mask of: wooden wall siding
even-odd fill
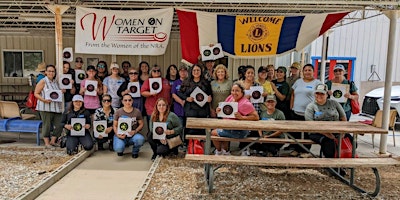
[[[49,36],[0,36],[0,45],[1,49],[14,50],[43,50],[44,56],[44,61],[48,64],[55,64],[56,57],[55,52],[56,47],[55,44],[55,37]],[[182,65],[181,61],[182,57],[180,49],[180,42],[178,34],[172,35],[165,54],[158,56],[148,56],[126,55],[116,55],[116,61],[120,66],[123,61],[128,60],[133,66],[138,67],[138,65],[142,60],[148,62],[152,66],[155,64],[161,66],[164,77],[165,76],[167,68],[170,64],[174,64],[178,66]],[[228,71],[231,78],[236,80],[237,76],[237,68],[241,65],[250,65],[254,66],[256,70],[261,66],[275,63],[275,57],[264,57],[266,58],[250,59],[236,58],[238,59],[228,58]],[[0,79],[0,92],[17,91],[28,91],[32,88],[28,86],[28,78],[3,78],[1,74]],[[97,58],[106,61],[109,66],[113,57],[110,55],[74,54],[74,58],[78,56],[83,58],[86,67],[87,58]],[[75,40],[74,37],[63,37],[63,47],[70,47],[74,48],[75,44]],[[0,58],[1,62],[0,73],[3,74],[3,58],[1,53]],[[73,60],[70,66],[74,67],[75,64]],[[16,85],[22,85],[20,86],[14,86]]]

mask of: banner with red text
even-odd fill
[[[131,55],[160,55],[164,54],[169,41],[173,17],[173,8],[151,10],[131,11],[103,10],[76,6],[75,53],[100,54]]]

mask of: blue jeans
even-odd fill
[[[138,154],[140,150],[140,147],[144,144],[145,140],[144,136],[138,133],[131,137],[125,137],[125,139],[121,139],[114,135],[113,145],[114,151],[118,153],[122,153],[124,151],[126,144],[131,145],[133,145],[132,152],[132,154]]]
[[[249,131],[245,130],[228,130],[220,129],[216,129],[218,134],[220,137],[237,138],[243,138],[247,137],[247,136],[249,133]]]

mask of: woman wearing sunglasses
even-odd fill
[[[99,61],[97,65],[96,64],[97,69],[97,73],[96,77],[100,79],[102,82],[108,75],[108,67],[106,62],[104,61]]]
[[[109,137],[104,137],[100,135],[96,140],[98,144],[98,149],[100,150],[104,150],[103,144],[107,142],[108,142],[109,146],[108,146],[110,151],[113,151],[113,139],[114,135],[113,126],[113,122],[115,110],[111,105],[112,97],[108,94],[104,94],[102,97],[102,107],[96,109],[94,116],[94,121],[99,121],[106,120],[107,122],[107,127],[105,131],[105,132],[108,136]]]
[[[132,153],[132,158],[136,159],[139,155],[140,148],[145,143],[145,138],[140,132],[144,125],[142,116],[140,111],[132,106],[133,102],[133,97],[129,94],[125,94],[122,98],[122,102],[123,106],[115,112],[113,124],[113,128],[115,135],[114,134],[113,144],[114,150],[118,156],[123,156],[123,153],[126,147],[133,144]],[[118,120],[121,118],[126,118],[131,119],[131,131],[125,134],[118,131]]]
[[[145,106],[147,117],[147,121],[149,121],[150,117],[153,112],[157,99],[162,98],[166,99],[170,105],[171,101],[171,87],[168,80],[166,78],[162,78],[161,68],[157,65],[154,65],[151,70],[150,78],[161,78],[162,90],[158,93],[151,93],[150,90],[150,79],[146,80],[141,88],[141,95],[145,97],[146,98],[145,102]]]
[[[140,94],[140,88],[142,85],[139,80],[139,74],[138,70],[133,67],[132,67],[128,69],[129,81],[124,82],[119,88],[117,92],[117,95],[122,98],[123,95],[132,93],[128,87],[128,84],[131,82],[138,82],[140,87],[138,89]],[[138,109],[142,112],[143,110],[143,97],[141,96],[139,97],[134,97],[133,100],[133,107],[137,108]]]

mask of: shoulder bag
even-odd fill
[[[172,149],[182,144],[183,143],[179,135],[177,136],[176,136],[172,138],[167,139],[167,143],[169,147],[169,149]]]

